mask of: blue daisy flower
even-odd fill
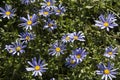
[[[15,41],[17,42],[12,42],[12,44],[10,45],[6,45],[6,48],[4,48],[8,50],[7,51],[13,55],[16,54],[19,56],[20,54],[21,52],[21,54],[25,52],[24,48],[27,46],[23,43],[25,42]]]
[[[56,55],[56,56],[60,56],[60,54],[64,54],[63,50],[64,51],[65,49],[66,51],[65,46],[64,44],[57,41],[56,42],[52,44],[50,49],[49,50],[49,54],[53,56]]]
[[[118,54],[117,51],[118,48],[117,47],[113,49],[112,46],[108,46],[110,47],[107,47],[105,52],[104,55],[104,56],[109,58],[114,59],[115,55]]]
[[[65,43],[73,41],[72,40],[70,37],[70,33],[67,34],[66,33],[63,37],[62,35],[62,42]]]
[[[27,5],[28,5],[35,2],[35,0],[21,0],[21,3]]]
[[[5,45],[5,49],[10,53],[13,53],[14,51],[14,46],[12,45]]]
[[[47,29],[46,28],[50,31],[51,31],[57,28],[55,20],[50,20],[52,19],[48,18],[48,21],[44,21],[47,23],[45,24],[43,29]]]
[[[48,9],[52,8],[52,10],[55,6],[54,5],[56,1],[54,0],[42,0],[45,2],[40,4],[43,5],[40,7],[45,8],[50,8]]]
[[[77,60],[77,63],[84,61],[83,60],[86,56],[88,54],[85,49],[81,48],[78,48],[72,51],[72,55],[74,55]]]
[[[26,17],[21,17],[20,20],[24,23],[19,24],[19,26],[24,26],[24,27],[27,31],[28,29],[32,30],[32,26],[36,26],[34,25],[38,24],[37,19],[37,15],[35,14],[34,13],[31,17],[29,14],[27,15],[28,19],[24,18]]]
[[[75,67],[78,63],[76,58],[72,55],[70,55],[70,56],[66,58],[66,64],[64,64],[68,67]]]
[[[50,80],[55,80],[55,78],[51,78]]]
[[[76,32],[70,34],[70,38],[72,39],[72,42],[76,41],[74,40],[85,41],[84,37],[85,38],[84,34],[80,31],[78,33]]]
[[[26,68],[27,71],[33,71],[33,74],[31,75],[38,76],[38,75],[42,76],[42,73],[47,71],[45,70],[47,69],[49,69],[45,67],[49,64],[45,64],[45,61],[41,61],[43,60],[39,59],[38,62],[35,56],[33,59],[32,57],[32,62],[28,61],[28,63],[31,67]]]
[[[100,79],[104,80],[102,79],[108,80],[108,78],[111,80],[113,79],[111,78],[116,78],[115,74],[116,75],[117,74],[116,70],[118,69],[113,69],[114,65],[115,64],[110,64],[110,63],[109,61],[107,66],[106,66],[102,63],[99,64],[98,67],[100,70],[98,70],[95,72],[99,75],[102,75],[102,78]]]
[[[41,15],[45,17],[47,17],[51,15],[52,13],[49,8],[45,8],[47,9],[42,9],[39,11],[39,15]]]
[[[65,9],[62,5],[63,4],[59,4],[59,6],[54,8],[55,15],[59,15],[63,14],[66,10]]]
[[[0,13],[4,19],[5,18],[7,17],[9,19],[14,17],[15,16],[14,12],[15,14],[16,9],[12,9],[12,6],[11,5],[7,5],[6,3],[5,8],[6,9],[4,9],[0,7],[0,11],[2,11]]]
[[[95,26],[97,26],[101,28],[101,29],[105,29],[106,28],[108,32],[109,30],[109,28],[115,28],[113,27],[118,26],[118,24],[114,22],[117,20],[115,16],[113,15],[115,14],[109,14],[107,15],[109,16],[105,17],[101,14],[99,17],[99,21],[97,20],[95,20]]]
[[[20,33],[19,37],[20,35],[20,40],[22,40],[27,43],[28,42],[31,40],[34,40],[35,35],[31,33],[27,32],[23,33]]]

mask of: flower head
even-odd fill
[[[97,26],[101,28],[102,29],[106,28],[108,32],[109,30],[109,28],[115,28],[113,27],[118,26],[118,24],[114,22],[117,20],[115,16],[113,15],[115,14],[109,14],[107,15],[109,16],[105,17],[101,14],[99,17],[99,21],[97,20],[95,20],[95,26]]]
[[[70,37],[70,33],[67,34],[62,37],[62,42],[67,43],[67,42],[71,42],[72,40]]]
[[[57,28],[55,20],[50,20],[52,19],[48,18],[48,21],[44,21],[47,23],[44,25],[44,29],[48,28],[49,31],[51,31]]]
[[[51,78],[50,80],[55,80],[55,78]]]
[[[10,45],[6,45],[6,46],[5,50],[6,48],[8,52],[11,53],[13,54],[11,55],[17,54],[19,57],[20,53],[21,53],[21,54],[25,52],[24,47],[25,49],[26,45],[24,45],[24,42],[16,41],[17,42],[12,42],[12,44]]]
[[[27,32],[23,33],[20,33],[19,37],[20,35],[20,40],[22,40],[27,43],[28,42],[31,40],[33,40],[35,36],[34,34]]]
[[[117,51],[117,47],[113,49],[112,46],[108,46],[110,47],[107,47],[105,52],[104,55],[105,56],[109,58],[114,59],[115,55],[118,54]]]
[[[53,8],[56,7],[54,5],[56,1],[54,0],[44,0],[44,3],[41,3],[43,9],[44,8],[50,8],[48,9]]]
[[[45,8],[47,9],[42,9],[39,11],[39,15],[41,15],[45,17],[47,17],[51,15],[52,13],[49,8]]]
[[[56,42],[52,44],[50,49],[49,50],[49,54],[53,56],[56,55],[56,56],[60,56],[60,54],[64,54],[64,52],[63,52],[65,49],[65,45],[61,43],[60,44],[57,40]]]
[[[76,49],[72,51],[72,55],[74,55],[77,60],[77,63],[84,61],[83,60],[86,56],[88,54],[85,49],[79,48]]]
[[[5,49],[10,53],[13,53],[14,51],[14,46],[12,45],[5,45]]]
[[[21,0],[21,3],[27,5],[31,4],[32,3],[36,1],[34,0]]]
[[[59,6],[54,8],[55,14],[56,15],[60,15],[64,13],[65,12],[65,8],[61,5],[63,4],[59,4]]]
[[[100,70],[98,70],[95,72],[99,75],[102,75],[102,78],[100,79],[104,80],[102,79],[108,80],[108,78],[111,80],[113,79],[111,78],[116,78],[115,74],[116,75],[117,74],[116,70],[118,69],[113,69],[114,65],[115,64],[110,64],[110,63],[109,61],[107,66],[106,66],[102,63],[99,64],[98,67]]]
[[[33,71],[33,74],[31,75],[38,76],[38,75],[42,76],[42,73],[47,71],[45,70],[49,68],[46,68],[47,64],[44,63],[46,62],[39,59],[38,62],[35,56],[33,59],[32,57],[32,62],[28,61],[28,63],[31,67],[25,69],[28,71]]]
[[[66,64],[65,65],[69,67],[75,67],[78,63],[77,64],[77,59],[72,55],[70,55],[70,56],[66,58]]]
[[[7,5],[6,3],[5,8],[6,9],[4,9],[0,7],[0,11],[2,11],[0,13],[4,19],[5,18],[7,17],[8,19],[12,18],[14,18],[12,17],[16,15],[14,14],[16,10],[17,9],[12,9],[12,6],[11,5]]]
[[[84,37],[85,38],[84,34],[80,31],[78,33],[76,32],[70,34],[70,38],[72,39],[72,42],[76,41],[74,40],[85,41]]]
[[[29,29],[32,30],[32,26],[34,26],[38,23],[37,20],[37,15],[35,14],[34,13],[31,17],[28,13],[27,15],[28,19],[24,18],[26,17],[21,17],[20,20],[24,23],[19,24],[19,26],[24,26],[24,28],[26,28],[27,31]]]

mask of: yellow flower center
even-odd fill
[[[76,62],[73,60],[71,60],[70,63],[73,64]]]
[[[74,36],[74,39],[77,40],[78,40],[78,36]]]
[[[9,12],[8,10],[5,14],[8,16],[11,14],[10,10]]]
[[[58,10],[56,11],[59,13],[62,11]]]
[[[28,41],[30,40],[30,37],[28,36],[27,35],[25,39]]]
[[[106,69],[104,70],[104,74],[110,74],[110,70]]]
[[[16,51],[20,51],[21,49],[21,47],[19,45],[17,48],[16,46]]]
[[[10,53],[14,51],[12,50],[11,48],[9,51]]]
[[[33,68],[36,70],[40,70],[40,66],[38,65]]]
[[[28,25],[31,25],[32,23],[31,19],[30,21],[29,19],[27,22]]]
[[[47,6],[50,6],[52,4],[49,2],[47,2]]]
[[[70,41],[70,37],[67,36],[65,39],[68,41],[69,39]]]
[[[81,55],[79,54],[76,55],[77,58],[81,58]]]
[[[110,55],[114,54],[112,52],[108,52],[109,56]]]
[[[50,23],[50,24],[47,25],[50,27],[52,27],[54,25]]]
[[[32,16],[30,16],[30,19],[32,19]]]
[[[104,22],[104,26],[107,27],[109,26],[109,23],[108,22]]]
[[[45,15],[48,15],[48,12],[46,11],[42,13]]]
[[[61,48],[57,47],[56,46],[56,51],[59,52],[60,52]]]

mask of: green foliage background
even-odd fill
[[[64,16],[56,16],[52,15],[51,18],[56,20],[57,22],[57,29],[52,32],[50,32],[47,30],[43,30],[44,22],[42,21],[46,18],[42,17],[39,17],[39,24],[33,28],[32,33],[33,31],[36,35],[36,36],[35,40],[31,41],[28,45],[25,51],[26,52],[19,56],[13,56],[7,52],[4,48],[5,48],[5,45],[9,44],[17,39],[20,32],[24,32],[23,28],[17,27],[20,22],[20,17],[26,17],[27,13],[34,14],[32,13],[37,13],[37,10],[40,9],[40,4],[42,0],[37,1],[29,6],[21,4],[20,0],[2,0],[4,1],[0,1],[0,7],[4,7],[5,3],[12,5],[13,7],[17,9],[16,16],[12,19],[9,20],[7,19],[0,18],[0,80],[50,80],[50,78],[54,77],[58,80],[101,80],[101,76],[98,76],[94,71],[98,69],[96,65],[100,62],[102,62],[106,63],[109,61],[115,64],[114,68],[119,68],[117,76],[117,78],[112,80],[120,80],[120,40],[120,28],[119,26],[112,29],[108,32],[105,30],[101,30],[94,26],[95,22],[93,21],[99,18],[97,17],[101,14],[106,14],[110,12],[114,13],[118,20],[117,21],[118,25],[120,25],[120,1],[118,0],[55,0],[57,1],[56,5],[60,3],[62,3],[64,7],[65,5],[66,11]],[[81,31],[85,34],[86,38],[84,39],[87,41],[83,42],[76,41],[73,43],[68,43],[66,49],[67,47],[67,49],[64,54],[58,57],[48,55],[48,49],[50,48],[49,45],[53,43],[57,40],[61,40],[61,38],[64,34],[72,32],[76,32]],[[79,47],[82,47],[86,49],[89,53],[83,62],[78,65],[74,68],[68,68],[64,66],[65,62],[65,58],[70,54],[71,54],[74,49]],[[30,61],[32,60],[30,59],[34,57],[40,57],[48,63],[48,69],[45,73],[44,72],[42,77],[38,76],[38,77],[31,76],[32,72],[28,72],[24,69],[29,66],[26,61]],[[118,47],[118,56],[115,57],[115,60],[112,60],[105,57],[103,57],[104,52],[106,47],[111,46],[109,45],[113,45],[113,47]]]

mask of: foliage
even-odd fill
[[[58,80],[100,80],[101,76],[97,75],[95,71],[98,70],[97,65],[101,62],[107,63],[109,61],[115,65],[114,67],[118,69],[118,73],[115,80],[119,80],[120,79],[120,61],[119,63],[120,58],[120,54],[117,55],[114,60],[104,57],[103,55],[105,51],[105,48],[111,45],[114,47],[118,47],[118,53],[120,52],[120,48],[119,50],[120,44],[120,30],[119,26],[112,29],[108,32],[104,29],[104,30],[99,29],[99,28],[93,25],[95,24],[94,20],[97,20],[100,14],[114,13],[117,18],[116,24],[120,25],[120,8],[119,10],[120,5],[120,1],[118,0],[56,0],[56,5],[60,4],[61,2],[64,7],[65,7],[66,11],[63,16],[57,16],[53,15],[49,17],[55,20],[56,20],[57,25],[57,29],[56,29],[51,32],[46,29],[43,29],[44,23],[45,25],[44,20],[47,20],[47,18],[38,15],[38,11],[39,11],[41,7],[40,2],[41,4],[42,0],[36,0],[36,2],[29,5],[27,5],[21,4],[20,0],[5,0],[0,3],[0,7],[4,7],[5,3],[11,5],[18,10],[15,12],[16,16],[14,18],[10,19],[0,17],[0,80],[49,80],[54,77]],[[34,26],[31,32],[35,33],[36,36],[34,40],[30,41],[27,46],[24,53],[19,56],[15,55],[13,56],[6,51],[5,49],[5,45],[7,45],[11,43],[11,42],[15,42],[19,37],[18,36],[21,32],[25,32],[22,27],[19,27],[18,24],[20,24],[20,17],[27,17],[28,12],[30,14],[36,14],[39,16],[38,21],[38,25]],[[59,57],[49,55],[49,53],[48,49],[49,49],[51,44],[52,44],[57,40],[61,41],[62,36],[65,34],[75,32],[79,32],[77,31],[81,31],[84,33],[85,37],[85,42],[75,41],[72,43],[67,43],[66,47],[66,51],[62,55],[58,56]],[[29,66],[28,65],[27,61],[32,61],[30,60],[34,57],[40,58],[39,57],[47,63],[48,63],[48,69],[42,76],[32,76],[32,72],[27,72],[25,68]],[[88,53],[85,59],[79,64],[77,66],[73,68],[69,68],[65,66],[66,59],[71,53],[72,55],[72,50],[74,50],[80,47],[85,48]]]

